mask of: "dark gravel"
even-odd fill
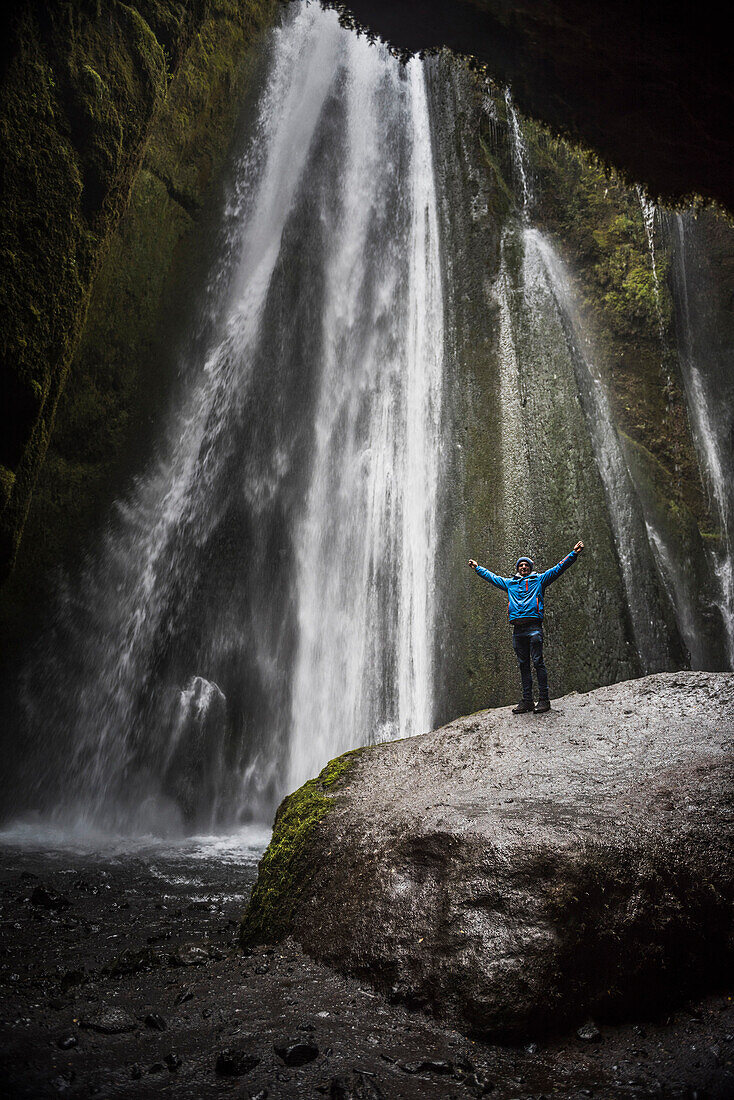
[[[386,1001],[358,981],[342,977],[311,961],[292,943],[243,955],[235,945],[236,930],[255,868],[214,858],[204,860],[170,852],[117,856],[86,856],[0,849],[0,1095],[8,1098],[159,1096],[202,1098],[227,1094],[273,1100],[299,1097],[468,1098],[488,1095],[499,1100],[547,1097],[652,1097],[721,1100],[734,1096],[734,1003],[727,988],[656,1020],[613,1026],[594,1020],[600,1036],[582,1039],[574,1032],[555,1040],[508,1047],[474,1042],[426,1017]],[[32,900],[36,889],[68,899],[68,908]],[[291,1065],[282,1052],[303,1047]]]

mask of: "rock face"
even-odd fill
[[[632,177],[644,181],[651,192],[677,197],[695,192],[715,198],[734,209],[730,154],[732,143],[732,92],[722,10],[710,4],[695,18],[681,18],[667,5],[655,3],[642,7],[631,0],[591,7],[580,0],[548,0],[544,5],[518,0],[509,5],[501,0],[428,0],[418,6],[408,0],[351,0],[347,6],[358,21],[399,48],[415,51],[443,45],[481,60],[500,83],[509,83],[523,110],[571,136],[578,137]]]
[[[312,781],[284,802],[242,926],[243,943],[292,935],[316,958],[369,980],[379,989],[475,1033],[514,1037],[583,1021],[591,1013],[609,1013],[666,1000],[708,980],[721,980],[732,960],[734,786],[734,674],[678,673],[656,675],[558,699],[547,716],[514,716],[507,710],[486,710],[414,739],[379,745],[350,756],[336,785]]]

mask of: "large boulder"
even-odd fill
[[[586,1015],[649,1007],[724,976],[733,958],[734,674],[680,673],[656,675],[558,699],[549,714],[514,716],[507,710],[485,710],[420,737],[375,746],[341,758],[282,804],[242,928],[243,944],[294,936],[311,955],[343,971],[368,979],[379,989],[480,1035],[517,1036],[580,1021]]]

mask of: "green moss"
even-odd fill
[[[11,494],[15,477],[14,473],[5,466],[0,466],[0,501],[4,504]]]
[[[654,270],[639,194],[593,155],[549,134],[542,126],[526,122],[524,127],[537,177],[538,217],[557,242],[573,271],[585,328],[593,337],[596,360],[605,375],[617,425],[656,460],[660,489],[693,514],[702,530],[711,527],[711,516],[690,431],[677,361],[674,309],[670,288],[670,261],[660,234],[656,232]]]
[[[335,804],[335,795],[359,755],[366,750],[356,749],[332,760],[315,779],[309,781],[282,802],[276,814],[272,839],[259,865],[257,881],[253,889],[248,907],[241,924],[240,941],[243,946],[266,942],[278,942],[291,933],[297,908],[315,872],[312,843],[314,832]]]
[[[493,212],[496,217],[504,217],[515,204],[514,197],[505,179],[498,161],[492,154],[484,137],[480,136],[480,145],[487,165],[493,174],[498,190]]]
[[[10,389],[7,430],[0,434],[0,463],[14,476],[3,483],[6,504],[0,528],[0,566],[15,557],[22,534],[25,540],[14,573],[4,586],[0,608],[0,641],[11,636],[16,647],[33,631],[36,612],[48,598],[45,579],[58,564],[78,560],[80,542],[99,522],[123,469],[161,402],[172,351],[166,321],[175,311],[175,296],[186,277],[189,239],[210,184],[223,163],[256,57],[251,47],[256,35],[275,21],[279,0],[220,0],[189,4],[140,0],[95,18],[79,12],[69,23],[53,23],[45,40],[30,11],[22,27],[21,42],[0,97],[0,136],[8,153],[2,167],[4,186],[0,224],[0,296],[2,369]]]

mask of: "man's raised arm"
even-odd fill
[[[579,540],[571,551],[567,556],[554,566],[541,574],[541,583],[544,588],[556,579],[575,562],[584,548],[583,542]]]
[[[473,559],[469,559],[468,565],[473,568],[478,575],[500,589],[507,590],[508,586],[508,579],[501,577],[482,567]]]

